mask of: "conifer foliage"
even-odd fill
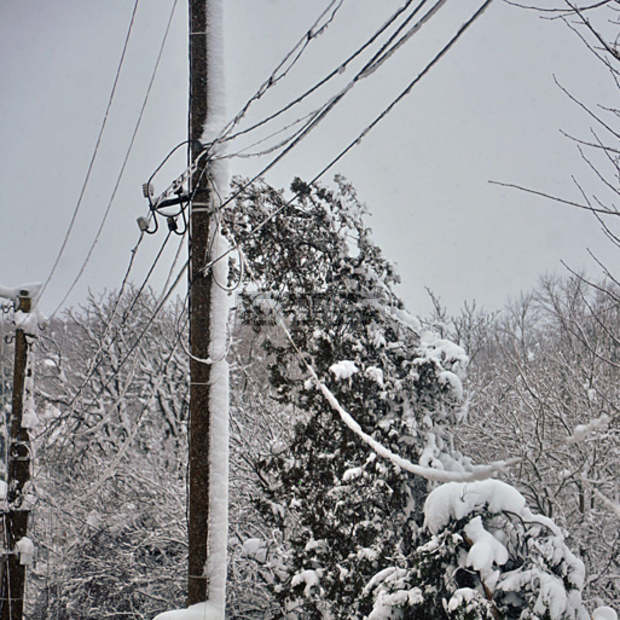
[[[289,447],[276,447],[255,465],[265,493],[257,503],[284,543],[281,556],[270,558],[274,565],[273,594],[292,616],[349,618],[370,613],[372,604],[359,596],[366,584],[381,568],[409,554],[422,521],[422,507],[427,491],[425,481],[412,478],[378,457],[346,428],[308,378],[305,363],[311,364],[345,408],[356,418],[363,430],[396,453],[424,465],[443,468],[464,467],[451,445],[449,428],[458,422],[461,410],[462,380],[467,360],[462,348],[430,334],[421,334],[419,323],[407,314],[391,287],[399,280],[392,267],[371,240],[363,219],[364,211],[352,187],[339,177],[335,191],[294,181],[292,188],[300,198],[284,210],[284,195],[260,183],[242,191],[226,223],[241,242],[253,276],[241,294],[243,320],[251,323],[257,331],[274,320],[274,309],[286,325],[294,343],[270,330],[264,340],[277,399],[295,409],[293,438]],[[250,234],[262,222],[259,236]]]

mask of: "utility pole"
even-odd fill
[[[7,500],[9,509],[4,518],[4,539],[6,558],[2,587],[2,620],[21,620],[23,616],[23,604],[25,585],[25,566],[21,563],[18,542],[26,537],[29,511],[26,495],[28,483],[30,479],[30,440],[28,430],[22,426],[23,420],[24,399],[26,376],[31,370],[28,365],[29,338],[34,337],[28,334],[24,328],[17,326],[15,338],[15,353],[12,404],[8,443],[8,470],[7,477],[8,485]],[[30,313],[32,301],[28,290],[21,290],[18,297],[19,303],[17,309],[26,314]]]
[[[204,570],[207,558],[208,521],[209,517],[209,384],[211,366],[196,360],[207,358],[210,338],[210,313],[211,271],[205,274],[204,269],[208,254],[207,244],[210,237],[210,207],[211,199],[205,167],[207,158],[205,156],[190,180],[189,233],[189,334],[191,355],[190,364],[189,434],[189,508],[188,540],[189,548],[188,571],[188,606],[208,599],[208,585]],[[190,159],[192,163],[200,152],[200,142],[208,112],[207,85],[207,0],[189,0],[189,105],[188,134]]]

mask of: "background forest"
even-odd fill
[[[380,591],[367,588],[372,578],[399,556],[404,566],[420,566],[419,549],[424,540],[423,504],[437,484],[412,476],[377,457],[348,430],[309,383],[300,350],[368,434],[413,462],[446,470],[471,471],[474,464],[516,457],[519,462],[501,475],[521,493],[534,513],[548,517],[563,530],[562,540],[586,565],[582,594],[589,608],[602,604],[618,605],[617,463],[618,459],[618,286],[611,280],[589,283],[579,276],[543,277],[534,289],[492,313],[467,302],[456,316],[449,316],[434,294],[435,314],[417,319],[408,314],[391,289],[399,277],[372,242],[354,189],[339,177],[333,190],[294,184],[301,197],[296,208],[273,219],[245,252],[253,276],[241,282],[230,337],[232,369],[229,615],[236,618],[280,617],[285,609],[305,617],[362,617],[377,609]],[[41,422],[35,432],[32,535],[38,550],[28,583],[31,617],[149,617],[184,600],[186,549],[185,501],[187,394],[184,299],[161,305],[152,290],[127,287],[123,292],[96,295],[47,326],[40,334],[36,359],[37,412]],[[239,236],[281,204],[283,194],[259,182],[241,193],[226,225]],[[11,322],[3,319],[2,396],[5,413],[9,410],[11,359]],[[332,562],[316,583],[306,569],[324,565],[327,540]],[[454,563],[454,588],[476,584]],[[493,617],[495,611],[464,606],[463,617]],[[360,373],[337,366],[340,360],[352,360]],[[278,322],[283,320],[296,345],[292,347]],[[409,611],[404,617],[431,617],[428,612]],[[535,608],[538,594],[521,608]]]

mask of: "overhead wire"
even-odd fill
[[[358,144],[365,135],[392,110],[394,106],[408,94],[413,87],[449,49],[469,26],[486,8],[491,1],[487,0],[440,51],[426,66],[396,99],[391,102],[389,106],[368,125],[364,131],[334,158],[309,182],[314,183],[322,176],[353,147]],[[119,365],[118,371],[135,349],[162,306],[178,283],[189,263],[187,260],[169,290],[163,297],[155,312],[150,318],[135,342],[133,346]],[[249,232],[245,237],[246,238],[259,232],[265,224],[291,205],[297,196],[295,196],[266,218]],[[234,242],[226,253],[212,259],[205,265],[205,269],[212,267],[215,262],[222,259],[233,251],[239,251],[240,245]],[[222,207],[229,203],[235,196],[222,203]],[[205,174],[204,168],[201,174]]]
[[[113,403],[110,404],[109,409],[114,410],[120,405],[125,398],[126,392],[131,386],[131,382],[135,373],[138,359],[134,354],[155,319],[164,306],[179,283],[189,264],[189,260],[187,260],[178,272],[173,282],[162,294],[159,299],[155,309],[146,322],[139,334],[133,342],[126,353],[122,357],[111,375],[107,377],[91,400],[95,402],[100,399],[128,361],[133,358],[133,367],[131,370],[129,379],[125,384],[121,391],[116,397]],[[77,396],[68,405],[66,410],[61,415],[56,417],[39,435],[49,433],[52,426],[57,426],[69,418],[74,410],[74,406]],[[102,419],[94,427],[99,427],[106,419]],[[65,444],[69,439],[68,434],[65,438]],[[87,429],[84,433],[89,433],[91,429]],[[180,336],[179,332],[176,336]]]
[[[360,54],[376,41],[377,38],[412,4],[413,0],[407,0],[407,2],[396,10],[388,20],[369,38],[365,42],[334,69],[311,87],[282,107],[249,127],[231,135],[223,136],[221,141],[230,141],[257,129],[273,120],[307,98],[332,79],[342,73],[350,63],[354,61]]]
[[[246,102],[238,113],[223,127],[215,141],[207,145],[191,163],[189,155],[186,169],[164,192],[160,197],[161,198],[173,191],[181,184],[188,181],[191,174],[195,171],[198,161],[204,157],[216,144],[224,141],[223,137],[233,129],[243,118],[253,103],[263,97],[266,92],[273,87],[283,78],[287,75],[301,57],[311,41],[315,39],[327,29],[334,19],[344,0],[330,0],[327,6],[311,26],[278,64],[267,79],[261,84],[257,90]],[[332,7],[335,7],[326,22],[319,26],[320,22],[329,12]],[[170,153],[153,173],[149,182],[169,157]],[[294,55],[294,58],[282,73],[277,74]],[[157,206],[157,202],[154,206],[149,196],[149,202],[152,208]]]
[[[104,347],[110,345],[106,341],[111,329],[119,304],[129,280],[129,276],[133,266],[138,249],[144,237],[144,232],[141,231],[137,242],[130,252],[130,259],[127,267],[119,290],[117,294],[107,320],[104,326],[98,349],[90,359],[86,375],[70,402],[68,406],[72,407],[96,371],[99,365],[99,357],[103,351]]]
[[[75,410],[75,404],[82,394],[92,378],[103,362],[100,356],[104,348],[109,349],[116,343],[123,333],[132,310],[141,296],[171,236],[171,230],[166,236],[157,253],[141,285],[130,303],[129,307],[124,311],[120,322],[111,338],[107,338],[113,326],[113,322],[126,285],[131,265],[135,256],[136,245],[132,251],[132,257],[119,291],[116,296],[112,309],[105,324],[103,333],[99,340],[99,347],[90,359],[88,368],[85,376],[67,404],[67,416]],[[183,243],[183,238],[181,238],[171,267],[166,279],[162,293],[156,304],[157,307],[170,281],[172,271],[177,262]],[[128,359],[124,359],[118,366],[113,374],[105,380],[98,393],[94,398],[100,398],[107,387],[118,374]],[[143,239],[144,232],[141,231],[139,242]],[[151,316],[148,324],[154,320],[155,316]]]
[[[110,197],[97,231],[84,260],[74,280],[60,302],[53,311],[50,318],[53,318],[58,311],[63,305],[81,278],[96,246],[100,238],[103,229],[108,217],[122,179],[139,130],[161,60],[170,29],[175,10],[179,0],[173,0],[171,9],[153,69],[132,135]]]
[[[373,120],[363,131],[322,168],[311,180],[309,184],[314,184],[352,149],[361,143],[364,137],[392,111],[396,105],[406,97],[414,87],[449,50],[478,17],[487,9],[492,0],[486,0],[458,30],[440,50],[410,82],[400,94],[392,100],[388,106],[379,114]],[[287,201],[244,235],[244,240],[258,233],[266,224],[292,205],[299,196],[297,192]],[[211,268],[217,261],[221,260],[238,249],[239,243],[232,245],[227,251],[209,262],[204,268]],[[245,183],[242,188],[225,201],[222,206],[226,206],[249,185]],[[254,180],[261,175],[257,175]]]
[[[302,129],[277,145],[256,155],[266,154],[275,150],[296,138],[300,140],[329,113],[334,106],[355,86],[358,81],[368,76],[376,70],[423,25],[447,0],[440,0],[411,28],[393,45],[389,47],[397,36],[417,14],[422,7],[426,4],[427,0],[421,0],[413,10],[375,54],[362,67],[344,89],[330,99],[321,107],[306,116],[314,116]],[[395,13],[390,20],[357,51],[363,50],[370,42],[374,42],[379,33],[383,33],[387,26],[391,25],[400,14],[412,2],[408,2]],[[347,60],[334,70],[326,79],[341,72],[349,61]],[[259,172],[260,177],[266,170]],[[322,80],[319,84],[325,83]],[[357,52],[352,57],[356,56]]]
[[[222,130],[217,140],[221,142],[232,129],[243,119],[254,102],[258,100],[270,89],[274,86],[288,74],[301,57],[311,41],[323,33],[333,21],[344,0],[331,0],[327,6],[322,12],[312,25],[304,34],[292,49],[289,51],[272,72],[267,80],[265,80],[257,90],[242,107],[241,109]],[[330,9],[335,6],[327,22],[318,28],[320,22],[330,10]],[[282,68],[297,51],[297,53],[286,69],[279,76],[278,73]]]
[[[126,311],[124,313],[124,318],[128,317],[131,313],[143,292],[159,261],[173,232],[169,229],[154,259],[151,264],[143,281],[130,304]]]
[[[115,75],[102,122],[99,131],[95,144],[76,204],[66,232],[55,260],[49,273],[39,293],[40,299],[48,286],[58,266],[62,256],[65,250],[76,220],[95,162],[103,136],[121,72],[124,62],[129,41],[133,28],[139,0],[135,0],[123,46],[120,59],[116,69]]]
[[[276,156],[223,203],[220,208],[224,208],[249,186],[273,167],[298,145],[334,108],[356,85],[360,80],[370,75],[389,58],[393,55],[394,51],[402,46],[403,39],[408,40],[445,4],[446,0],[438,0],[407,32],[399,41],[389,47],[395,37],[417,14],[422,7],[426,4],[427,0],[421,0],[404,22],[390,38],[356,74],[342,90],[330,99],[312,115],[311,119],[301,129],[297,131],[290,143]]]
[[[179,183],[187,181],[196,169],[199,161],[206,156],[213,159],[213,151],[218,143],[227,142],[256,129],[270,121],[300,102],[334,77],[343,72],[350,63],[375,41],[388,27],[392,25],[403,12],[412,4],[414,0],[407,0],[367,41],[319,82],[279,110],[248,128],[234,134],[226,136],[228,128],[238,123],[242,114],[238,113],[225,127],[214,141],[206,145],[193,162],[188,161],[187,169],[160,195],[162,199],[174,192]],[[293,126],[313,115],[319,114],[320,109],[311,112],[289,126]],[[249,104],[257,98],[255,94],[241,109],[247,111]],[[294,138],[298,133],[289,137],[286,142]],[[229,156],[223,155],[216,158],[223,158]],[[277,73],[277,67],[272,74]],[[270,83],[271,78],[265,82]],[[422,5],[427,0],[422,0]],[[281,128],[280,132],[285,130]]]

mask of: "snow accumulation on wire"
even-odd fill
[[[417,465],[393,452],[362,430],[360,426],[353,418],[340,404],[336,398],[326,385],[320,381],[313,371],[314,377],[319,389],[329,404],[338,414],[347,427],[352,431],[380,456],[389,460],[394,464],[402,469],[431,481],[442,482],[461,482],[481,480],[489,478],[496,473],[515,463],[519,459],[511,459],[493,462],[487,465],[474,466],[472,471],[451,471]]]

